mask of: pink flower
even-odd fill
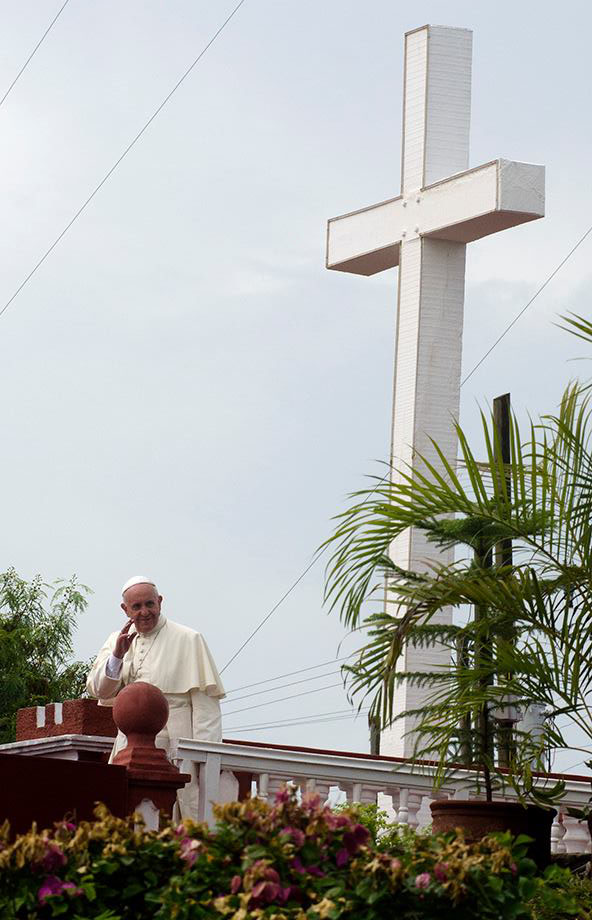
[[[336,855],[336,864],[338,868],[341,868],[347,864],[349,860],[349,851],[345,848],[341,848]]]
[[[390,868],[392,872],[397,873],[401,870],[402,865],[400,860],[397,858],[393,858],[390,862]]]
[[[232,894],[236,894],[241,888],[242,880],[240,875],[234,875],[231,881],[230,888]]]
[[[275,804],[284,804],[288,803],[291,799],[291,793],[287,787],[285,787],[278,791],[275,796]]]
[[[302,807],[305,811],[309,813],[314,811],[319,808],[321,803],[320,796],[316,794],[312,794],[303,796],[302,803]]]
[[[350,855],[354,855],[360,847],[368,841],[370,835],[368,830],[362,824],[356,824],[351,831],[346,831],[343,838],[343,842]]]
[[[185,861],[188,868],[192,867],[197,857],[201,845],[200,841],[188,837],[184,837],[180,844],[180,850],[179,854],[181,859]]]
[[[38,899],[40,903],[43,903],[47,897],[60,893],[62,883],[60,879],[54,876],[49,876],[38,890]]]
[[[447,863],[439,863],[435,865],[433,870],[435,879],[440,883],[445,882],[448,878],[448,868],[449,868]]]
[[[299,874],[305,874],[306,871],[299,857],[295,857],[290,864],[293,871]]]
[[[325,873],[316,865],[308,866],[307,865],[306,869],[309,875],[320,878],[325,877]]]
[[[334,814],[327,808],[325,815],[325,823],[329,829],[334,830],[343,827],[352,827],[352,822],[349,817],[343,814]]]
[[[253,886],[250,902],[250,906],[254,907],[275,902],[282,904],[288,900],[292,893],[298,891],[290,886],[284,888],[281,884],[280,877],[276,870],[270,867],[266,867],[263,871],[264,878]]]
[[[509,868],[513,876],[516,876],[518,873],[518,868],[515,862],[512,862]]]
[[[55,876],[48,876],[38,891],[38,900],[41,905],[50,897],[61,894],[65,891],[69,892],[73,895],[77,896],[83,894],[82,890],[71,882],[63,881]]]
[[[252,888],[252,895],[254,899],[267,903],[270,903],[276,899],[282,887],[276,883],[269,881],[260,881]]]
[[[84,891],[71,882],[66,881],[62,883],[62,891],[70,891],[74,895],[82,895]]]
[[[289,826],[282,829],[279,833],[286,835],[290,837],[297,847],[302,847],[305,842],[305,835],[303,831],[297,828],[291,827]]]
[[[40,865],[43,870],[48,873],[54,872],[58,869],[62,868],[67,862],[65,854],[58,845],[49,841],[45,841],[45,853],[41,861]]]
[[[415,879],[415,886],[419,889],[425,889],[429,886],[431,879],[431,875],[427,872],[423,872],[425,873],[418,874]]]
[[[187,830],[184,824],[180,823],[175,829],[174,833],[177,836],[185,837],[187,834]]]
[[[267,867],[264,872],[264,878],[278,885],[280,881],[280,876],[276,870],[270,867]]]

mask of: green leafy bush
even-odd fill
[[[369,832],[372,845],[379,850],[384,851],[395,850],[399,852],[403,849],[414,846],[417,834],[425,835],[431,833],[431,825],[424,827],[417,831],[413,831],[408,825],[393,823],[390,819],[388,813],[375,804],[369,803],[346,803],[333,807],[336,813],[346,813],[366,827]]]
[[[280,793],[273,808],[256,799],[219,807],[214,832],[203,825],[169,825],[158,833],[145,832],[133,819],[119,820],[99,806],[96,821],[75,826],[63,822],[50,832],[33,831],[8,844],[6,828],[0,856],[0,917],[10,920],[60,916],[74,920],[224,920],[354,920],[436,920],[453,916],[457,920],[547,920],[579,916],[577,891],[571,890],[569,871],[552,867],[541,877],[525,854],[526,841],[505,836],[491,837],[471,846],[455,834],[436,836],[407,834],[403,840],[394,834],[387,850],[374,843],[369,831],[358,819],[357,810],[334,812],[312,797],[300,803],[287,791]]]
[[[12,568],[0,574],[0,744],[15,741],[16,712],[20,708],[77,698],[85,693],[85,685],[89,662],[73,661],[73,637],[77,618],[86,608],[89,589],[79,584],[74,576],[68,581],[58,581],[51,585],[46,585],[38,575],[29,583]]]

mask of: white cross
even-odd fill
[[[328,221],[326,268],[368,276],[399,265],[398,297],[391,461],[394,467],[412,463],[415,451],[435,460],[430,438],[435,438],[451,463],[456,461],[457,439],[451,421],[459,415],[466,244],[482,237],[544,216],[544,167],[499,159],[468,170],[471,91],[472,34],[469,30],[426,25],[405,35],[404,95],[401,196]],[[417,532],[406,533],[390,549],[395,562],[405,568],[421,568],[435,551]],[[406,757],[412,753],[412,738],[403,736],[411,726],[401,719],[383,735],[381,752]],[[427,670],[446,661],[449,654],[440,648],[424,650],[408,649],[403,667],[412,671]],[[430,691],[402,686],[396,705],[397,711],[420,707]],[[450,614],[442,613],[441,622],[450,622]]]

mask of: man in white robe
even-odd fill
[[[143,576],[136,576],[123,585],[121,606],[128,619],[122,630],[111,634],[98,654],[87,680],[88,693],[99,700],[99,705],[112,705],[119,691],[130,682],[143,681],[153,684],[163,692],[169,704],[169,716],[166,726],[156,737],[156,745],[169,753],[179,738],[193,738],[197,740],[218,742],[222,740],[220,701],[225,692],[211,654],[203,637],[191,629],[168,620],[161,612],[162,598],[153,582]],[[176,817],[197,819],[197,776],[195,764],[184,762],[181,766],[182,771],[191,773],[193,780],[177,793]],[[126,737],[120,731],[115,740],[110,760],[126,745]]]

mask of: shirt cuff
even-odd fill
[[[111,654],[106,664],[105,672],[107,677],[114,679],[118,678],[122,669],[123,659],[118,658],[112,654]]]

